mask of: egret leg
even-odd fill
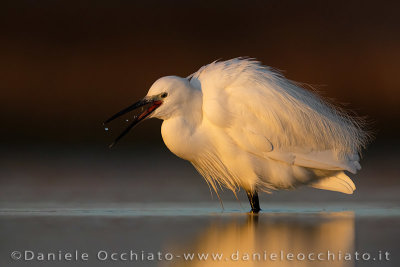
[[[261,209],[260,210],[259,199],[258,194],[256,190],[252,191],[246,191],[251,207],[251,213],[258,213]]]

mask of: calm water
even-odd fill
[[[379,160],[379,156],[365,160],[363,170],[356,178],[357,191],[351,196],[337,193],[305,188],[291,192],[281,192],[261,196],[263,212],[257,216],[248,214],[248,203],[242,191],[237,202],[229,191],[221,194],[224,205],[222,210],[218,200],[212,199],[206,185],[190,165],[165,153],[123,154],[85,152],[60,154],[49,152],[39,154],[9,154],[0,161],[0,266],[400,266],[400,212],[399,167],[393,162]],[[23,253],[26,259],[13,260],[10,255],[15,251]],[[315,260],[300,260],[308,255]],[[40,252],[50,259],[41,260]],[[332,254],[328,262],[326,259],[328,251]],[[65,260],[69,252],[72,257],[70,261]],[[320,252],[322,260],[314,259]],[[290,253],[299,258],[291,260]],[[354,253],[360,253],[357,261]],[[384,256],[387,251],[389,260]],[[117,260],[110,259],[112,254]]]
[[[1,266],[159,266],[362,266],[398,266],[400,210],[397,206],[389,203],[357,205],[349,203],[344,205],[299,203],[271,204],[260,215],[252,215],[234,208],[238,203],[225,203],[225,209],[222,213],[220,208],[210,208],[210,203],[185,204],[171,203],[138,205],[133,203],[124,205],[107,203],[89,207],[73,207],[66,205],[53,206],[48,203],[46,208],[18,206],[0,209],[0,229],[1,243],[0,248]],[[285,255],[291,253],[305,255],[329,252],[334,254],[336,258],[329,261],[288,260],[279,258],[274,261],[267,257],[273,253]],[[86,252],[89,259],[67,261],[62,259],[42,261],[37,258],[41,253],[51,253],[64,255],[68,252],[79,255]],[[363,253],[368,252],[372,260],[338,259],[340,253],[343,257],[349,253],[355,258],[355,252]],[[16,250],[28,253],[27,260],[35,254],[35,259],[24,261],[11,259],[10,254]],[[103,258],[113,253],[126,254],[127,260],[113,260]],[[389,251],[389,260],[379,261],[379,256]],[[209,255],[207,260],[197,258],[199,254]],[[185,259],[185,255],[195,255],[193,260]],[[211,258],[217,254],[222,256],[221,260]],[[131,250],[135,257],[129,259]]]

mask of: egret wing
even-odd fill
[[[358,160],[351,160],[357,153],[365,140],[365,136],[356,122],[350,117],[326,103],[313,93],[302,88],[271,69],[260,65],[254,61],[246,59],[234,59],[229,61],[215,62],[202,68],[190,76],[192,86],[199,88],[203,94],[203,117],[215,125],[224,129],[233,142],[250,153],[301,166],[313,168],[347,170],[354,172],[359,168]]]
[[[359,159],[358,155],[346,156],[338,157],[334,150],[326,150],[324,151],[314,151],[306,153],[292,152],[273,151],[265,154],[265,156],[275,160],[281,161],[293,165],[316,169],[331,170],[345,170],[355,174],[361,167],[359,163]]]

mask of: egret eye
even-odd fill
[[[166,92],[162,94],[161,97],[162,98],[166,98],[168,96],[168,92],[167,94]]]

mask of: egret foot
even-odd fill
[[[251,213],[257,213],[261,210],[260,208],[258,194],[256,190],[252,191],[246,191],[251,207]]]

